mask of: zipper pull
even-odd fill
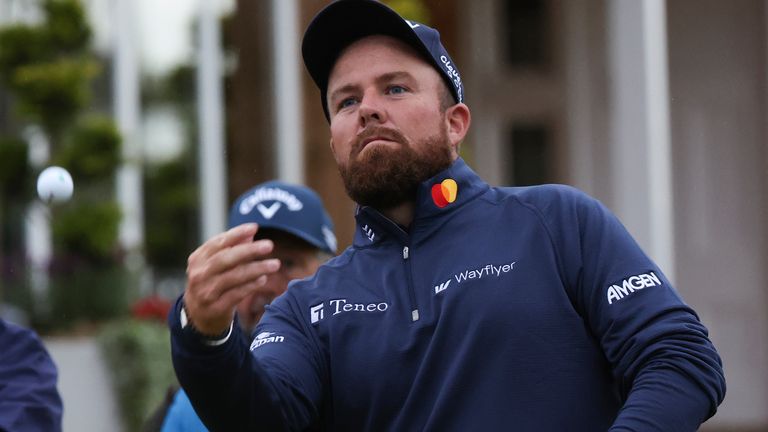
[[[414,322],[419,320],[419,313],[418,309],[414,309],[413,311],[412,309],[412,321],[414,321]]]
[[[403,259],[406,260],[409,258],[409,249],[406,245],[403,249]]]

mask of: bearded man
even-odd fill
[[[550,431],[579,430],[692,431],[715,412],[726,392],[720,358],[693,310],[684,303],[658,267],[643,252],[616,218],[599,202],[572,188],[552,185],[521,188],[492,188],[476,175],[459,156],[458,148],[472,121],[458,70],[443,46],[436,30],[404,19],[380,3],[368,0],[339,0],[322,10],[306,30],[302,49],[306,67],[319,88],[331,135],[330,145],[348,193],[358,203],[356,236],[352,247],[320,268],[313,278],[292,284],[268,309],[256,331],[271,336],[269,342],[250,345],[220,338],[230,330],[234,305],[278,267],[260,257],[264,249],[250,242],[254,227],[240,227],[206,243],[189,268],[189,283],[170,320],[176,371],[182,385],[195,385],[188,392],[204,422],[216,430],[453,431],[482,430]],[[189,321],[185,327],[180,318],[186,307]]]

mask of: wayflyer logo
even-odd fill
[[[457,197],[458,186],[455,180],[451,179],[445,179],[439,184],[432,185],[431,194],[434,202],[437,207],[442,208],[455,201]]]

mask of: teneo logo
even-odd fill
[[[451,179],[445,179],[440,183],[432,186],[431,193],[433,201],[437,207],[442,208],[455,201],[457,196],[458,186],[455,180]]]
[[[489,264],[476,268],[471,268],[455,274],[453,278],[434,286],[435,295],[448,289],[453,279],[459,284],[460,284],[469,280],[482,279],[488,277],[500,277],[514,270],[515,262],[509,262],[511,263],[499,264],[500,265]]]
[[[324,303],[320,303],[320,304],[313,306],[310,307],[310,320],[312,324],[316,323],[324,318]]]
[[[458,98],[458,102],[463,102],[462,85],[462,81],[457,69],[453,66],[450,59],[445,55],[441,55],[440,60],[444,65],[446,71],[451,78],[455,87],[456,87]]]
[[[384,302],[372,303],[352,303],[345,299],[334,299],[329,302],[334,311],[332,315],[333,316],[346,312],[385,312],[388,308],[388,304]]]
[[[274,333],[270,332],[262,332],[255,337],[250,346],[250,350],[252,351],[257,348],[265,344],[270,343],[275,343],[284,342],[284,336],[274,336]]]
[[[638,290],[644,289],[644,288],[663,285],[660,280],[653,271],[648,273],[635,275],[624,280],[619,284],[615,284],[610,286],[607,291],[607,299],[610,306],[614,301],[618,301]]]
[[[346,299],[333,299],[329,301],[329,305],[332,312],[331,317],[342,313],[353,312],[369,313],[384,312],[388,310],[389,305],[385,302],[357,303],[351,302]],[[320,304],[310,307],[310,321],[314,324],[324,319],[324,303],[320,303]]]
[[[271,219],[283,204],[291,211],[300,211],[303,207],[303,203],[294,195],[280,188],[266,187],[258,189],[241,201],[239,207],[239,212],[244,215],[250,213],[255,207],[265,219]],[[268,206],[264,204],[272,200],[272,204]]]

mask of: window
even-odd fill
[[[538,124],[514,124],[510,134],[511,141],[507,149],[505,161],[507,162],[507,185],[524,186],[539,184],[552,183],[552,175],[550,149],[550,132],[546,126]]]
[[[502,22],[502,46],[506,50],[504,54],[506,63],[513,68],[546,68],[550,63],[549,23],[548,2],[544,0],[506,0],[503,5]]]

